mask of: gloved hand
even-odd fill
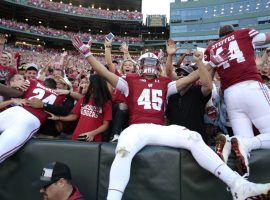
[[[90,57],[88,56],[92,55],[91,50],[90,52],[91,43],[92,45],[91,39],[89,40],[87,44],[84,44],[80,38],[80,37],[76,35],[72,37],[71,40],[73,45],[80,53],[84,55],[85,58]]]
[[[226,49],[226,48],[222,50],[219,54],[215,55],[212,48],[210,51],[210,60],[209,64],[213,67],[219,67],[225,63],[230,59],[231,53],[228,49]]]

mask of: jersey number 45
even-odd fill
[[[159,111],[161,110],[162,104],[163,103],[162,96],[162,90],[152,89],[144,89],[140,95],[137,101],[139,106],[142,105],[144,106],[144,109],[153,109]]]

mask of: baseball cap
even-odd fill
[[[27,65],[26,63],[25,69],[28,70],[34,70],[38,71],[38,66],[36,64],[32,63],[28,63]]]
[[[181,72],[183,72],[187,75],[194,71],[192,67],[188,66],[181,66],[180,68],[176,68],[175,71],[177,74]]]
[[[49,185],[54,183],[58,181],[59,179],[63,178],[69,180],[71,180],[72,179],[71,174],[69,167],[65,164],[60,162],[52,162],[43,167],[39,180],[38,180],[33,184],[35,187],[42,188]]]

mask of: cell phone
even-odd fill
[[[78,141],[86,141],[86,137],[88,136],[85,135],[79,135],[77,138]]]
[[[104,37],[107,39],[107,40],[112,41],[114,37],[114,35],[110,32],[109,34]]]

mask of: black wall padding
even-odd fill
[[[39,178],[39,174],[44,164],[54,161],[60,161],[66,163],[70,166],[72,172],[74,184],[78,185],[82,193],[86,196],[88,200],[106,200],[110,167],[114,157],[115,144],[107,143],[90,143],[69,141],[39,140],[33,139],[14,155],[0,164],[0,200],[37,200],[42,199],[38,189],[34,188],[31,184]],[[133,160],[131,170],[131,178],[124,195],[123,200],[224,200],[232,200],[231,193],[226,191],[226,186],[212,174],[206,171],[199,166],[188,151],[166,147],[152,146],[148,146],[138,153]],[[251,181],[265,183],[270,181],[270,150],[259,150],[251,153],[250,164],[251,171],[250,178]]]
[[[123,197],[124,200],[180,200],[180,172],[179,168],[180,162],[180,154],[178,149],[163,147],[152,146],[145,148],[135,156],[132,163],[131,172],[131,176],[130,181],[127,187]],[[100,171],[99,186],[99,200],[106,200],[109,177],[110,166],[114,158],[114,154],[115,146],[111,144],[103,144],[101,147]]]

